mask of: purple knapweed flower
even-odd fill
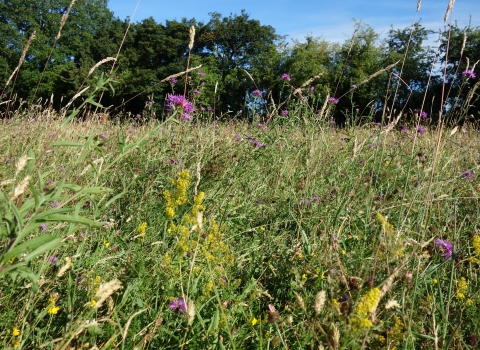
[[[51,202],[50,203],[50,207],[53,208],[57,208],[62,204],[59,202],[55,202],[57,203]]]
[[[169,80],[172,84],[176,84],[177,83],[177,79],[172,77],[172,78],[169,79]]]
[[[337,98],[333,97],[329,97],[328,100],[329,101],[336,105],[337,103],[338,105],[339,100]]]
[[[173,311],[184,314],[186,311],[186,307],[185,302],[183,298],[179,297],[180,298],[175,299],[169,303],[169,308]]]
[[[193,93],[198,95],[202,93],[197,89],[196,88],[193,92]]]
[[[208,106],[207,109],[208,111],[212,111],[212,107],[210,106]]]
[[[462,177],[466,180],[473,180],[474,176],[474,173],[473,172],[468,170],[465,170],[460,173],[462,173]]]
[[[384,194],[382,193],[379,194],[379,199],[382,200],[384,196]]]
[[[184,122],[192,119],[191,113],[194,111],[194,108],[191,102],[190,102],[182,95],[167,94],[167,101],[166,105],[169,113],[173,113],[173,111],[178,109],[180,111],[179,116],[179,120]]]
[[[200,111],[202,112],[206,110],[205,109],[204,107],[200,107]]]
[[[9,157],[9,158],[6,159],[7,164],[8,163],[12,163],[13,161],[13,159]]]
[[[417,129],[418,134],[423,135],[425,131],[425,128],[421,125],[419,125]]]
[[[404,133],[408,133],[408,130],[406,126],[404,124],[401,128],[401,132]]]
[[[61,172],[65,172],[65,169],[63,165],[60,169]]]
[[[53,256],[49,256],[49,258],[48,259],[51,264],[51,265],[55,265],[59,260],[57,257]]]
[[[8,97],[8,95],[6,94],[2,94],[1,97],[3,99]]]
[[[43,231],[47,231],[48,230],[48,226],[46,224],[42,224],[41,226],[40,224],[40,230]]]
[[[467,70],[463,72],[462,71],[462,75],[469,78],[473,78],[472,79],[476,77],[476,74],[471,70]]]
[[[453,252],[453,243],[449,241],[436,238],[435,241],[435,245],[441,249],[443,253],[440,255],[446,259],[448,259],[452,256]]]
[[[309,90],[311,92],[313,92],[315,88],[314,86],[311,86]]]
[[[356,89],[359,87],[355,84],[354,83],[351,87],[353,88],[351,89]]]
[[[107,136],[104,134],[100,134],[99,137],[104,141],[106,141],[107,140]]]
[[[198,76],[203,77],[205,77],[205,73],[201,72],[200,73],[199,71]]]
[[[342,174],[341,172],[340,177],[345,177],[346,176],[343,172]]]
[[[425,119],[429,116],[428,115],[426,112],[422,111],[420,115],[421,117],[421,118]]]
[[[252,94],[258,96],[258,97],[262,97],[262,92],[259,90],[257,89],[253,91]]]
[[[284,73],[281,78],[282,80],[289,81],[291,80],[291,77],[286,73]]]
[[[288,110],[283,110],[279,113],[283,116],[287,116],[289,112]]]

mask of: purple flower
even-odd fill
[[[420,115],[421,117],[421,118],[425,119],[429,116],[428,115],[426,112],[422,111]]]
[[[252,94],[258,96],[258,97],[262,97],[262,92],[259,90],[257,89],[253,91]]]
[[[250,144],[255,147],[262,148],[266,148],[267,146],[267,144],[259,142],[260,141],[255,140],[253,141],[251,141]]]
[[[453,251],[453,243],[449,241],[444,240],[437,238],[435,240],[435,245],[441,249],[442,250],[442,254],[441,254],[445,259],[449,259],[452,255]]]
[[[358,113],[359,112],[359,108],[357,108],[354,110]]]
[[[423,126],[419,125],[417,129],[418,134],[423,135],[425,131],[425,128]]]
[[[7,158],[6,161],[8,163],[12,163],[13,161],[13,159],[11,158]]]
[[[473,180],[474,177],[474,173],[473,172],[468,170],[464,170],[463,172],[462,170],[462,175],[465,180]]]
[[[205,73],[201,72],[200,73],[199,71],[198,76],[203,77],[205,77]]]
[[[315,88],[314,86],[311,86],[309,90],[311,92],[313,92]]]
[[[202,93],[197,89],[196,88],[193,92],[193,93],[198,95]]]
[[[380,200],[383,199],[384,195],[385,194],[381,193],[380,192],[379,197]]]
[[[212,111],[212,107],[210,106],[208,106],[207,109],[208,111]]]
[[[408,133],[408,130],[406,126],[404,124],[401,128],[401,132],[404,133]]]
[[[7,94],[2,94],[1,96],[2,100],[3,98],[7,98],[8,97]]]
[[[107,136],[104,134],[100,134],[99,137],[104,141],[106,141],[107,140]]]
[[[153,101],[149,101],[146,103],[150,106],[153,105]]]
[[[56,208],[60,206],[60,202],[55,202],[57,203],[51,202],[50,203],[50,207],[52,208]]]
[[[43,231],[47,231],[48,230],[48,226],[46,224],[42,224],[41,226],[40,224],[40,230]]]
[[[173,111],[177,109],[180,110],[179,120],[184,122],[192,119],[191,113],[195,110],[191,102],[189,102],[183,95],[179,95],[167,94],[167,101],[166,105],[169,113],[173,113]]]
[[[142,117],[141,116],[140,114],[136,114],[134,119],[136,120]]]
[[[351,87],[353,88],[351,89],[356,89],[359,87],[355,84],[354,83]]]
[[[61,172],[65,172],[65,169],[63,165],[60,170]]]
[[[177,83],[177,79],[172,77],[172,78],[169,79],[169,80],[172,84],[176,84]]]
[[[202,107],[200,109],[201,112],[205,111],[205,109],[206,108]]]
[[[328,100],[329,101],[336,105],[337,103],[338,105],[339,100],[337,98],[333,97],[329,97]]]
[[[289,112],[288,110],[283,110],[280,112],[282,116],[287,116]]]
[[[476,74],[471,70],[467,70],[463,72],[462,71],[462,75],[469,78],[473,78],[472,79],[476,77]]]
[[[175,312],[184,314],[186,311],[186,307],[185,302],[183,298],[179,297],[180,298],[175,299],[169,303],[169,306],[172,311],[176,311]]]
[[[342,174],[341,172],[340,177],[345,177],[346,176],[343,172]]]
[[[54,265],[60,260],[57,257],[53,256],[49,256],[48,261],[49,259],[49,262],[53,265]]]
[[[291,79],[291,77],[287,74],[286,73],[282,75],[281,79],[283,80],[290,81]]]

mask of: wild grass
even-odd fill
[[[374,123],[372,114],[352,112],[341,129],[331,120],[336,98],[312,94],[307,81],[283,101],[270,100],[264,112],[255,109],[263,98],[259,89],[249,111],[250,119],[217,120],[214,111],[194,111],[192,121],[184,122],[185,105],[177,105],[165,119],[158,118],[148,104],[142,116],[121,121],[90,112],[112,80],[102,75],[96,86],[81,87],[64,109],[57,113],[47,106],[21,103],[0,120],[0,312],[1,348],[44,349],[362,349],[405,349],[474,348],[480,343],[478,276],[480,261],[479,183],[480,137],[478,125],[465,123],[450,130],[414,112],[384,110],[382,118],[390,124]],[[186,67],[186,71],[163,79],[160,83],[199,68]],[[387,67],[358,84],[366,84]],[[86,123],[77,116],[89,112]],[[85,100],[81,95],[91,87],[90,95]],[[111,57],[94,65],[89,75],[99,66]],[[191,29],[189,51],[195,40]],[[76,99],[84,101],[70,111]],[[21,68],[22,58],[12,77]]]
[[[478,181],[469,174],[478,172],[480,134],[469,124],[452,133],[446,130],[439,148],[431,190],[431,202],[426,200],[436,144],[433,130],[382,133],[383,128],[375,124],[361,128],[341,129],[326,123],[306,128],[297,124],[254,124],[241,122],[182,124],[175,123],[71,124],[63,129],[54,114],[44,113],[1,122],[1,168],[4,218],[14,205],[21,210],[38,192],[44,199],[22,214],[22,227],[38,226],[29,233],[29,240],[47,234],[60,239],[63,244],[28,261],[28,266],[38,279],[38,287],[15,273],[1,279],[3,347],[68,349],[73,348],[286,348],[460,348],[472,343],[477,333],[479,236]],[[100,222],[102,227],[93,228],[81,223],[55,220],[59,212]],[[435,237],[453,243],[453,255],[446,260],[443,245],[434,243]],[[22,197],[13,198],[14,189],[29,175],[31,180]],[[21,262],[31,251],[26,249],[23,255],[14,255],[2,268]],[[102,297],[97,294],[114,280],[116,288]],[[17,173],[19,161],[27,154],[30,163]]]

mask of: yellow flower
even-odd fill
[[[346,255],[346,251],[344,250],[342,250],[342,254],[345,255]]]
[[[147,224],[148,223],[144,222],[137,228],[137,232],[139,236],[143,237],[145,233],[147,226]]]
[[[265,227],[264,226],[260,226],[259,230],[260,229],[262,231],[266,230],[265,229]]]
[[[303,274],[302,277],[303,280],[307,279],[307,278],[306,274]]]
[[[106,248],[108,248],[110,244],[107,240],[104,239],[104,244]]]
[[[433,279],[433,283],[436,284],[438,283],[438,280],[437,279]]]
[[[52,303],[49,307],[48,310],[48,314],[55,315],[57,314],[60,309],[60,307],[54,305],[56,304]]]
[[[480,236],[476,235],[475,235],[472,240],[472,245],[475,251],[475,254],[478,256],[480,256]]]
[[[258,319],[257,319],[254,317],[251,322],[251,325],[254,326],[258,323]]]
[[[93,299],[92,299],[90,303],[90,306],[93,307],[95,306],[97,302]]]
[[[18,338],[15,338],[12,343],[12,345],[16,348],[20,346],[20,342]]]
[[[303,257],[302,253],[298,253],[297,256],[298,259],[302,259]]]
[[[468,284],[466,279],[463,277],[462,276],[458,282],[457,281],[457,286],[456,297],[458,300],[466,298],[465,297],[465,292],[466,292],[468,288]]]
[[[12,336],[14,336],[15,337],[20,335],[20,330],[18,328],[14,327],[13,326],[12,332]]]

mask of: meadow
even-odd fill
[[[371,74],[361,74],[353,85],[341,77],[347,70],[347,59],[340,65],[338,81],[347,86],[343,95],[327,85],[315,90],[313,83],[322,73],[295,84],[288,73],[271,77],[275,88],[268,95],[247,70],[241,71],[243,85],[255,87],[245,93],[244,109],[219,114],[217,81],[189,63],[196,32],[192,25],[185,57],[187,70],[161,79],[173,93],[147,96],[142,113],[130,114],[118,106],[102,106],[101,98],[115,87],[115,71],[101,66],[118,59],[110,56],[91,67],[74,95],[67,101],[57,97],[28,101],[15,95],[15,82],[35,33],[30,36],[19,62],[0,96],[0,348],[7,349],[470,349],[480,346],[479,308],[480,222],[479,195],[480,127],[471,112],[478,100],[475,66],[466,59],[465,72],[456,67],[458,98],[444,94],[447,78],[444,72],[439,111],[418,106],[415,110],[405,107],[415,92],[401,78],[400,60]],[[388,80],[383,111],[379,99],[360,106],[353,101],[381,75]],[[201,106],[201,96],[211,94],[214,108]],[[57,40],[75,1],[61,18]],[[54,43],[37,85],[37,90],[55,47]],[[346,48],[348,59],[354,45],[355,33]],[[147,90],[138,89],[134,98],[145,99]],[[466,33],[459,61],[463,61]],[[54,108],[58,98],[63,107]]]
[[[436,131],[427,126],[421,134],[414,125],[392,130],[374,123],[360,127],[340,128],[330,122],[302,123],[192,122],[188,123],[148,121],[72,123],[62,129],[54,112],[46,110],[37,114],[25,113],[1,122],[2,237],[1,324],[2,348],[77,349],[280,348],[468,348],[478,345],[478,308],[480,302],[477,277],[480,254],[478,191],[479,132],[471,124],[452,130],[443,129],[437,152]]]

